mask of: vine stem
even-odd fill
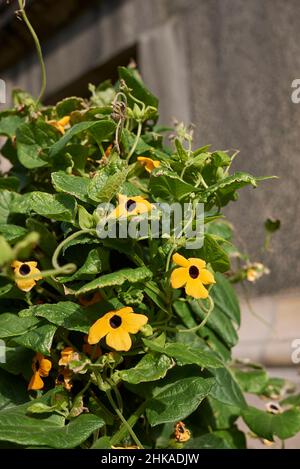
[[[41,70],[41,74],[42,82],[40,92],[38,97],[37,100],[39,103],[42,99],[46,88],[46,70],[42,52],[40,43],[38,37],[29,20],[25,11],[25,0],[18,0],[21,15],[34,41],[36,49]]]
[[[97,233],[96,232],[95,230],[79,230],[72,234],[68,237],[63,240],[57,247],[54,252],[52,258],[52,263],[55,269],[61,269],[61,267],[58,262],[59,254],[60,256],[61,251],[66,244],[70,241],[77,238],[79,236],[83,234],[93,233]]]
[[[131,426],[127,421],[121,412],[117,407],[112,397],[111,392],[107,389],[106,394],[108,399],[115,412],[118,416],[122,422],[128,433],[130,434],[134,441],[140,449],[144,449],[143,445],[141,443],[133,430]]]
[[[128,163],[131,157],[135,151],[140,137],[141,136],[142,126],[142,122],[139,122],[136,136],[135,141],[129,153],[127,159],[127,161]]]
[[[111,439],[111,445],[114,445],[118,443],[126,436],[129,431],[128,430],[128,426],[129,426],[131,430],[138,420],[140,416],[144,411],[146,407],[147,403],[147,401],[145,401],[139,406],[129,418],[126,422],[127,425],[123,424],[120,428]]]

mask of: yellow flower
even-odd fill
[[[57,121],[55,120],[51,120],[47,123],[55,128],[64,135],[65,131],[65,127],[70,124],[70,116],[64,116],[64,117]]]
[[[204,299],[208,297],[208,292],[203,284],[211,284],[215,283],[214,276],[210,271],[206,269],[206,263],[204,260],[196,258],[184,258],[181,254],[175,253],[172,258],[173,262],[180,267],[174,270],[171,275],[171,286],[175,289],[185,286],[186,294],[191,296],[197,299],[202,298]]]
[[[34,356],[32,363],[33,376],[32,377],[30,381],[28,386],[28,390],[39,390],[43,388],[44,387],[44,383],[42,379],[42,377],[47,377],[52,367],[52,364],[50,360],[45,358],[42,354],[38,353]]]
[[[40,275],[34,278],[25,278],[31,275],[39,274],[41,273],[37,266],[37,262],[33,261],[26,262],[14,261],[12,264],[12,268],[14,269],[14,273],[16,277],[15,281],[19,289],[26,292],[30,291],[36,284],[38,280],[41,280],[42,278]]]
[[[151,173],[154,169],[159,167],[160,165],[160,161],[156,160],[152,160],[152,159],[147,157],[139,156],[138,158],[137,156],[137,161],[139,161],[145,168],[148,173]]]
[[[61,357],[58,363],[61,366],[67,366],[71,360],[72,360],[75,353],[75,349],[74,351],[73,347],[65,347],[61,352]]]
[[[91,326],[88,336],[88,343],[92,345],[98,343],[102,338],[106,336],[106,344],[110,347],[118,351],[128,351],[131,347],[132,343],[130,334],[135,334],[148,322],[148,318],[144,315],[134,313],[132,307],[125,307],[118,310],[108,312]]]
[[[142,196],[128,197],[119,193],[118,198],[119,203],[116,208],[110,213],[109,218],[118,218],[139,215],[145,213],[150,212],[152,208],[151,204],[145,199]]]

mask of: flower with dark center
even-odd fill
[[[110,347],[118,351],[128,351],[131,347],[132,343],[130,334],[136,334],[148,321],[147,316],[134,313],[132,307],[125,307],[118,310],[108,312],[91,326],[88,336],[88,343],[92,345],[98,343],[102,338],[106,337],[106,344]]]
[[[171,284],[174,289],[185,287],[186,294],[191,296],[197,299],[202,298],[204,299],[208,297],[208,290],[203,286],[206,285],[215,283],[214,276],[206,267],[206,263],[204,260],[196,258],[184,258],[181,254],[175,253],[172,258],[173,262],[180,267],[174,269],[171,275]]]
[[[44,383],[42,379],[42,377],[47,377],[52,367],[52,364],[50,360],[46,358],[42,355],[42,354],[38,353],[34,356],[32,363],[32,367],[33,375],[30,381],[28,386],[28,390],[38,390],[43,389],[44,385]]]
[[[42,278],[40,270],[37,267],[37,262],[35,261],[21,262],[16,260],[12,263],[12,267],[14,270],[15,277],[15,281],[19,289],[26,292],[30,291],[36,284],[38,280],[41,280]],[[27,277],[34,275],[31,279]]]
[[[140,196],[128,197],[119,193],[118,198],[118,204],[116,208],[110,213],[109,218],[114,218],[118,219],[121,218],[125,218],[129,216],[136,216],[145,213],[151,212],[152,208],[151,203],[147,201],[144,197]]]

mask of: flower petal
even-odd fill
[[[42,279],[42,276],[39,274],[41,273],[39,269],[34,267],[31,270],[30,275],[34,274],[35,275],[39,275],[33,279],[36,283],[37,281]]]
[[[22,263],[25,264],[29,266],[31,269],[32,267],[32,269],[37,267],[37,262],[35,261],[28,261],[30,262],[26,262]]]
[[[128,332],[134,334],[138,332],[148,321],[148,317],[142,314],[130,313],[123,317],[122,318],[122,328],[123,328]]]
[[[101,318],[96,321],[91,327],[89,330],[88,337],[88,343],[92,345],[98,343],[111,329],[109,325],[109,319],[110,315],[109,314],[109,318],[107,314]]]
[[[207,263],[203,260],[198,258],[189,258],[188,260],[190,264],[190,265],[194,265],[199,268],[197,269],[201,269],[205,268],[206,264]]]
[[[127,351],[131,348],[132,342],[129,333],[122,328],[120,327],[118,330],[111,332],[108,333],[106,337],[106,344],[117,351]]]
[[[39,390],[43,388],[44,387],[44,383],[39,374],[39,372],[35,372],[30,381],[28,385],[28,390]]]
[[[48,376],[50,371],[52,367],[52,365],[51,361],[45,358],[43,358],[39,363],[39,372],[40,376],[45,377],[47,377]]]
[[[211,284],[215,283],[215,280],[213,275],[209,270],[205,269],[200,269],[199,280],[204,284]]]
[[[16,280],[16,283],[19,289],[25,292],[29,292],[36,284],[36,281],[33,279],[29,279],[27,280]]]
[[[12,262],[11,267],[15,269],[19,268],[19,267],[24,263],[16,260]]]
[[[171,275],[171,284],[172,288],[180,288],[184,285],[185,285],[189,278],[188,273],[188,269],[184,267],[179,267],[174,270]]]
[[[191,296],[196,299],[204,298],[202,299],[204,299],[208,297],[208,292],[199,279],[193,279],[189,278],[185,288],[186,294]]]
[[[178,253],[175,253],[172,257],[172,262],[182,267],[189,267],[189,261],[184,257]]]
[[[122,317],[134,312],[132,307],[124,307],[114,311],[110,311],[109,314],[112,313],[114,315],[116,314]]]

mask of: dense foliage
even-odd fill
[[[222,214],[222,208],[236,199],[238,190],[247,185],[256,186],[260,179],[248,174],[231,172],[232,155],[228,152],[211,150],[209,146],[193,149],[193,129],[177,123],[169,138],[170,130],[157,125],[158,101],[145,87],[135,69],[120,67],[118,81],[113,87],[108,81],[97,87],[90,86],[91,99],[67,98],[53,106],[43,106],[26,93],[17,91],[13,95],[14,107],[0,113],[0,134],[6,138],[1,152],[13,165],[0,179],[0,337],[6,343],[6,361],[0,364],[0,437],[3,447],[102,448],[121,446],[191,448],[245,448],[245,434],[237,427],[237,419],[242,417],[253,435],[265,440],[289,438],[300,430],[299,397],[285,397],[290,390],[283,379],[270,379],[261,365],[231,360],[231,350],[238,340],[237,330],[240,324],[240,309],[231,281],[260,275],[261,265],[250,263],[232,243],[232,228]],[[96,208],[100,203],[113,202],[127,218],[142,216],[143,210],[135,210],[145,199],[148,214],[153,202],[204,203],[204,246],[193,250],[186,249],[186,236],[129,238],[99,239],[95,227],[106,214]],[[244,395],[245,391],[280,403],[263,411],[247,405]],[[188,275],[199,266],[202,282],[188,289]],[[240,267],[231,265],[231,258],[240,259]]]

